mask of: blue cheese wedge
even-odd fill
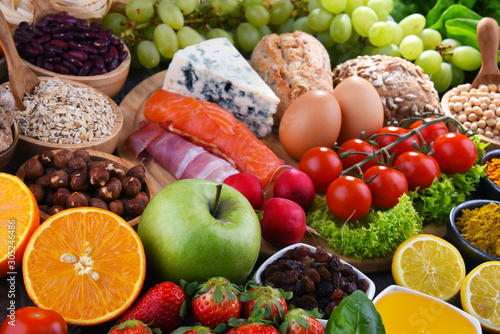
[[[243,123],[258,137],[263,137],[272,131],[273,115],[276,111],[280,100],[249,64],[248,62],[226,38],[217,38],[208,40],[198,44],[190,46],[176,52],[168,68],[162,89],[182,95],[214,103],[232,113],[239,121]]]

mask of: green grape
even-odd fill
[[[424,28],[426,24],[426,18],[422,14],[416,13],[408,16],[402,19],[399,23],[403,31],[403,36],[414,35],[416,35],[420,33]]]
[[[363,49],[361,51],[361,55],[372,55],[375,48],[374,46],[368,43],[363,47]]]
[[[415,35],[409,35],[404,37],[399,45],[399,48],[403,57],[408,60],[414,60],[422,53],[423,49],[423,43],[421,39],[417,36]]]
[[[352,25],[354,29],[360,36],[364,37],[368,37],[369,30],[374,23],[378,21],[378,17],[374,10],[366,6],[360,6],[355,9],[352,14],[351,19]]]
[[[375,46],[379,47],[390,44],[392,40],[392,28],[388,23],[384,22],[375,22],[369,30],[368,38],[370,43]]]
[[[183,27],[177,31],[177,36],[179,43],[181,49],[182,49],[190,45],[198,44],[199,43],[205,40],[204,39],[201,35],[199,35],[201,34],[192,28],[187,26]]]
[[[331,46],[335,45],[335,43],[331,37],[330,32],[327,30],[324,31],[315,33],[315,36],[321,43],[325,48],[333,47]]]
[[[452,71],[451,64],[444,62],[442,62],[439,70],[435,73],[430,76],[430,78],[433,82],[434,84],[434,88],[440,93],[446,92],[451,83],[452,79]]]
[[[280,34],[290,33],[294,31],[293,28],[295,21],[293,18],[289,18],[285,23],[279,25],[277,29],[277,33]]]
[[[429,75],[436,73],[441,68],[442,58],[439,52],[435,50],[424,50],[415,60],[415,64],[421,67],[424,72]]]
[[[283,0],[281,1],[276,3],[271,7],[270,12],[270,23],[274,25],[279,25],[284,23],[288,20],[292,13],[294,9],[294,6],[290,0]]]
[[[153,5],[150,1],[144,0],[131,0],[126,4],[125,8],[125,12],[130,21],[141,23],[146,22],[153,17],[155,11]]]
[[[459,46],[462,46],[462,43],[454,39],[448,38],[447,38],[443,40],[442,41],[440,45],[441,52],[443,59],[447,62],[451,62],[451,59],[453,52],[454,49]]]
[[[393,21],[386,21],[387,24],[391,27],[392,31],[392,37],[391,44],[399,45],[403,37],[403,32],[399,24]]]
[[[157,12],[159,16],[163,23],[167,24],[173,28],[173,29],[178,30],[183,27],[184,23],[184,17],[180,9],[169,0],[163,0],[157,7]]]
[[[424,45],[424,50],[435,50],[438,45],[442,43],[442,37],[439,31],[433,29],[427,28],[426,28],[420,32],[417,36],[423,41]]]
[[[258,27],[259,32],[262,37],[265,36],[272,34],[272,31],[270,27],[266,25],[267,26],[264,26]]]
[[[482,62],[481,55],[479,51],[473,47],[466,45],[462,46],[458,46],[453,49],[453,53],[451,58],[451,62],[456,66],[465,71],[474,71],[480,68]]]
[[[261,5],[263,4],[263,0],[243,0],[242,3],[243,8],[246,9],[248,6],[253,5]]]
[[[154,33],[157,26],[153,24],[148,24],[145,29],[145,39],[152,40],[154,40]]]
[[[344,11],[347,15],[352,16],[353,11],[358,7],[359,7],[363,5],[363,0],[347,0],[346,3],[346,7]]]
[[[344,11],[346,7],[346,0],[321,0],[321,3],[324,9],[331,13],[338,14]]]
[[[315,34],[315,31],[310,28],[307,15],[306,16],[298,18],[296,21],[295,20],[292,27],[292,31],[296,31],[298,30],[313,35]]]
[[[308,4],[307,5],[307,10],[308,12],[312,12],[314,9],[319,8],[323,8],[321,1],[322,0],[309,0]]]
[[[208,0],[216,15],[221,16],[226,15],[230,13],[236,8],[238,4],[238,0]]]
[[[140,62],[145,68],[155,68],[159,64],[160,60],[160,55],[158,50],[155,44],[151,41],[147,40],[143,40],[138,44],[137,49],[137,55]]]
[[[450,85],[450,87],[456,87],[461,84],[464,83],[465,79],[465,73],[463,70],[452,64],[451,66],[452,70],[452,79]]]
[[[192,13],[197,9],[198,9],[199,4],[199,0],[175,0],[174,3],[182,12],[184,15],[188,15]],[[169,0],[163,0],[166,1],[171,1]]]
[[[179,50],[179,45],[178,38],[175,32],[169,25],[165,24],[159,24],[154,31],[154,39],[157,47],[161,55],[166,58],[169,59],[173,58],[174,54]]]
[[[270,13],[266,8],[261,5],[251,5],[246,8],[245,13],[245,18],[246,18],[248,22],[257,27],[265,26],[269,23],[270,19]]]
[[[308,22],[311,29],[315,31],[323,31],[329,28],[332,21],[334,17],[334,15],[326,10],[325,9],[317,8],[312,11],[308,16]]]
[[[390,45],[381,46],[383,47],[374,48],[371,54],[374,55],[385,55],[393,57],[401,57],[401,52],[398,46],[394,44],[388,44]]]
[[[351,19],[348,14],[343,13],[335,16],[331,23],[329,32],[332,40],[336,43],[344,43],[348,41],[352,34],[352,28]]]
[[[367,6],[375,11],[377,15],[379,21],[386,21],[391,10],[392,10],[391,6],[391,2],[387,0],[369,0],[367,4]]]
[[[227,38],[234,46],[234,42],[232,37],[229,33],[224,30],[220,28],[213,28],[209,30],[206,36],[209,39],[218,38],[222,37]]]
[[[236,38],[240,46],[244,51],[248,52],[252,52],[255,47],[261,38],[259,31],[256,27],[247,22],[246,22],[239,25],[236,31]]]
[[[351,35],[349,39],[346,43],[350,44],[351,45],[356,45],[360,39],[361,37],[353,28]]]
[[[114,35],[118,37],[130,26],[127,23],[127,17],[120,13],[108,13],[108,14],[104,16],[101,23],[104,30],[112,29]]]

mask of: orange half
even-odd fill
[[[24,182],[16,176],[5,173],[0,173],[0,277],[4,276],[9,272],[14,272],[21,263],[24,251],[29,239],[40,223],[39,214],[39,210],[34,196]]]
[[[35,231],[26,248],[23,259],[23,267],[24,281],[28,295],[38,307],[57,311],[70,324],[87,326],[99,324],[117,318],[134,302],[140,292],[145,278],[146,262],[142,243],[138,235],[126,221],[114,213],[103,209],[82,207],[62,211],[50,217]]]

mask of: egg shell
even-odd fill
[[[334,97],[336,98],[340,106],[342,114],[342,125],[338,139],[338,143],[341,144],[351,138],[361,138],[361,131],[365,131],[365,139],[378,132],[383,127],[384,117],[384,111],[382,102],[380,96],[374,86],[366,79],[356,76],[352,76],[345,79],[336,86],[333,92]]]
[[[320,146],[333,147],[337,140],[341,127],[342,117],[339,104],[332,94],[321,90],[312,90],[295,99],[286,110],[282,117],[279,129],[279,139],[285,151],[294,159],[299,160],[305,152],[314,147]]]

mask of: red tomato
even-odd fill
[[[428,126],[419,131],[424,140],[427,145],[429,145],[442,134],[448,133],[447,127],[444,122],[439,122]],[[423,120],[418,120],[410,125],[409,129],[414,129],[418,127],[423,124]],[[423,119],[427,122],[431,121],[435,118],[429,117]]]
[[[346,152],[359,152],[368,154],[372,154],[378,150],[378,148],[363,140],[358,138],[354,138],[348,140],[342,144],[339,148],[337,152],[340,155]],[[367,157],[363,154],[351,154],[340,160],[345,168],[349,168],[362,161]],[[376,165],[376,161],[372,159],[366,163],[361,166],[361,170],[365,171],[372,166]]]
[[[410,132],[410,130],[399,127],[393,126],[389,126],[381,129],[377,134],[386,134],[375,138],[375,142],[377,142],[380,148],[385,147],[395,142],[398,138],[398,136],[404,135]],[[388,153],[392,155],[395,151],[397,156],[407,151],[414,151],[413,142],[417,143],[420,148],[421,144],[421,140],[418,136],[414,135],[401,142],[392,148],[388,150]]]
[[[408,184],[408,189],[411,191],[415,190],[417,187],[421,190],[431,186],[435,178],[440,178],[440,168],[438,162],[432,157],[419,152],[405,152],[399,156],[394,163],[394,167],[399,169],[403,173],[407,180]]]
[[[342,168],[342,164],[336,152],[329,148],[325,147],[316,147],[307,151],[300,159],[298,169],[308,175],[314,183],[316,193],[325,194],[331,182],[338,178],[343,169]]]
[[[460,173],[464,173],[470,169],[474,164],[477,158],[477,150],[473,141],[463,134],[455,133],[447,133],[437,138],[434,142],[433,148],[435,152],[433,156],[437,161],[440,167],[441,172],[449,174]]]
[[[0,329],[0,334],[16,334],[20,333],[41,334],[67,334],[68,330],[66,322],[60,314],[54,311],[35,307],[24,307],[16,310],[12,317],[12,319],[8,316]]]
[[[388,209],[394,207],[399,201],[399,197],[408,191],[408,184],[404,175],[395,169],[386,166],[378,165],[369,168],[363,175],[365,182],[370,179],[373,178],[370,182],[367,183],[372,195],[372,205],[380,209]]]
[[[331,183],[327,190],[326,197],[327,204],[331,212],[338,218],[347,221],[353,221],[358,220],[365,216],[370,210],[372,202],[372,196],[369,187],[361,179],[347,175],[345,176],[341,176]]]

